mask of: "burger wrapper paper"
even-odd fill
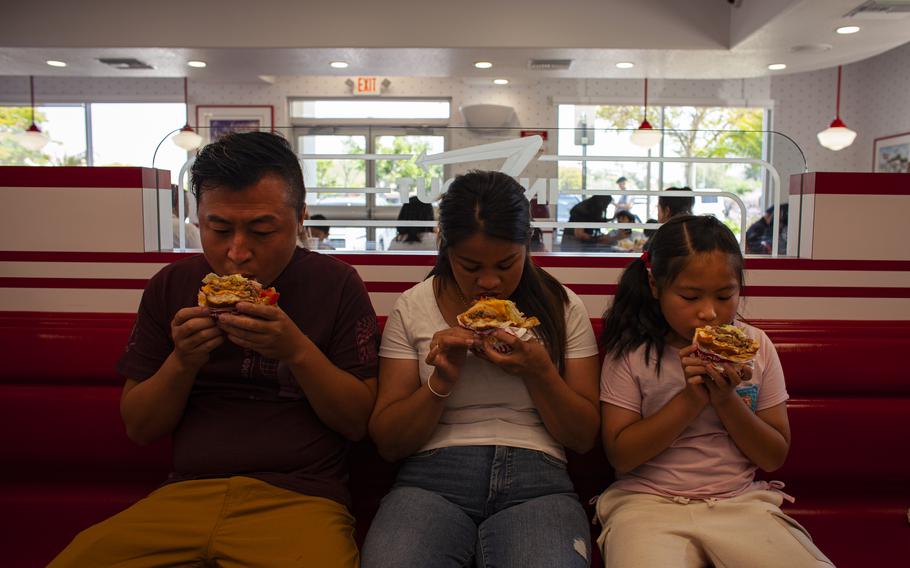
[[[537,338],[537,334],[531,329],[504,325],[503,327],[480,330],[471,330],[475,333],[484,337],[484,341],[490,345],[496,351],[503,354],[509,354],[512,350],[511,346],[492,335],[496,331],[500,329],[518,338],[523,341],[529,341]]]

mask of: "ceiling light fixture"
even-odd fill
[[[617,62],[615,66],[620,69],[629,69],[634,68],[635,64],[631,62]]]
[[[187,62],[187,65],[194,68],[203,68],[207,67],[207,63],[205,61],[197,60],[192,60]]]
[[[188,79],[184,76],[184,98],[186,110],[186,124],[179,132],[172,137],[172,141],[179,147],[187,151],[191,151],[199,147],[202,141],[202,137],[192,129],[189,123],[188,88]]]
[[[509,84],[509,80],[503,78],[493,79],[493,83],[497,85],[505,85]]]
[[[35,123],[35,109],[34,86],[33,76],[30,76],[30,92],[31,124],[28,129],[15,135],[16,141],[22,146],[32,151],[39,151],[49,142],[49,138],[39,129]]]
[[[846,35],[857,33],[861,29],[859,26],[851,25],[849,26],[845,26],[839,27],[835,30],[837,34]]]
[[[773,63],[775,64],[770,64],[768,65],[768,69],[773,71],[786,69],[788,65],[781,63]]]
[[[654,147],[662,140],[662,132],[653,128],[647,120],[647,107],[648,79],[644,78],[644,104],[643,119],[638,129],[633,132],[631,136],[631,142],[636,145],[648,149]]]
[[[474,63],[474,67],[480,69],[488,69],[493,67],[493,63],[488,61],[478,61]]]
[[[837,89],[836,118],[831,123],[829,127],[817,134],[818,141],[822,146],[834,151],[838,151],[851,145],[856,137],[858,133],[849,129],[840,118],[839,112],[840,104],[841,78],[842,70],[841,66],[838,66]]]
[[[345,69],[349,67],[348,63],[344,61],[333,61],[329,64],[331,68],[340,69]]]
[[[46,64],[50,66],[55,67],[62,68],[67,66],[67,63],[63,61],[57,60],[46,60]]]

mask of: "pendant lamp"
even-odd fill
[[[837,90],[836,117],[831,123],[829,127],[817,134],[818,140],[822,146],[834,151],[838,151],[851,145],[858,134],[847,127],[841,119],[839,114],[840,102],[841,80],[842,71],[841,66],[838,66],[837,85]]]
[[[28,129],[15,135],[15,140],[22,146],[29,150],[34,151],[40,150],[49,142],[49,138],[41,131],[35,123],[34,81],[33,76],[30,76],[30,88],[31,124]]]
[[[662,136],[662,132],[653,128],[647,120],[647,103],[648,79],[644,78],[644,109],[643,120],[637,130],[634,131],[631,136],[631,142],[636,145],[647,149],[656,146],[661,140]]]
[[[188,88],[188,80],[185,76],[184,81],[184,97],[187,117],[185,126],[176,134],[172,137],[172,141],[178,146],[186,151],[190,151],[194,150],[200,146],[203,138],[191,128],[189,121]]]

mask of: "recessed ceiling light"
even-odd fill
[[[505,85],[509,84],[509,80],[508,79],[498,78],[500,79],[495,79],[494,78],[493,83],[497,85]]]
[[[478,61],[474,63],[475,68],[482,69],[488,69],[492,67],[493,66],[493,62],[483,61]]]
[[[67,66],[67,63],[62,61],[56,60],[48,60],[47,59],[46,64],[53,67],[58,67],[62,68]]]
[[[635,64],[631,62],[620,62],[615,64],[615,66],[620,69],[629,69],[634,68]]]
[[[844,35],[851,34],[858,32],[861,28],[859,26],[855,26],[851,25],[852,26],[843,26],[836,29],[836,33]]]
[[[187,65],[194,68],[204,68],[208,65],[205,61],[197,60],[192,60],[187,62]]]
[[[776,63],[768,65],[768,69],[771,70],[782,70],[787,68],[787,65],[782,63]]]
[[[349,65],[347,62],[343,61],[334,61],[330,62],[330,67],[337,69],[344,69],[348,67]]]

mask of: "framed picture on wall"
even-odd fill
[[[874,153],[873,172],[900,173],[910,173],[910,132],[898,134],[874,139]]]
[[[206,143],[216,140],[227,133],[264,130],[271,130],[274,125],[274,107],[270,105],[196,105],[196,123],[199,127],[199,133]]]

